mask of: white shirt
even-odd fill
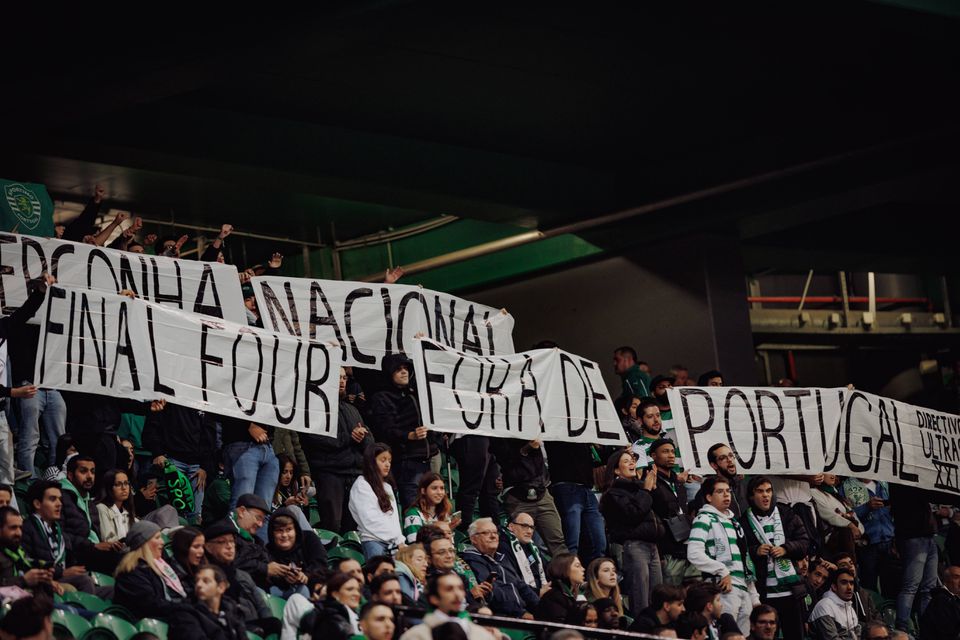
[[[359,476],[352,486],[349,497],[349,510],[359,528],[361,541],[380,541],[388,544],[393,543],[399,546],[405,542],[400,524],[400,520],[395,497],[391,487],[385,486],[392,509],[386,513],[381,510],[372,487],[363,476]]]

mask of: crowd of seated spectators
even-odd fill
[[[89,602],[107,602],[131,622],[152,618],[168,625],[170,638],[312,637],[322,639],[501,638],[503,630],[479,622],[487,615],[691,639],[882,640],[906,633],[932,640],[960,637],[960,516],[951,497],[860,477],[742,475],[731,448],[718,443],[707,452],[712,475],[689,473],[676,447],[667,390],[695,383],[681,364],[657,376],[629,345],[613,350],[613,365],[623,384],[616,402],[628,447],[447,435],[420,425],[412,363],[401,353],[383,358],[381,387],[368,397],[349,368],[340,368],[337,433],[329,439],[156,401],[146,402],[37,388],[32,381],[38,331],[26,321],[37,311],[52,277],[33,281],[28,303],[0,323],[0,340],[8,345],[9,379],[0,389],[0,588],[10,607],[0,624],[0,638],[45,637],[60,614],[96,619]],[[93,223],[106,195],[100,187],[80,217],[56,232],[65,240],[103,244],[125,251],[177,256],[190,237],[141,237],[142,221],[119,216],[101,230]],[[232,227],[225,224],[200,259],[223,262]],[[698,387],[735,384],[718,371],[705,371],[695,380]],[[248,321],[260,323],[253,291],[244,286]],[[269,272],[280,270],[283,257],[275,252],[266,265]],[[244,284],[260,270],[237,270]],[[398,616],[401,604],[423,613]],[[404,272],[391,269],[385,280],[394,283]]]

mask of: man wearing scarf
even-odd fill
[[[533,518],[525,512],[516,512],[506,528],[501,530],[500,542],[498,551],[504,554],[505,560],[523,579],[528,585],[538,593],[542,595],[545,586],[549,584],[545,576],[544,563],[536,544],[532,541],[535,528]]]
[[[776,609],[784,640],[800,640],[804,637],[803,610],[804,583],[792,562],[806,557],[809,545],[809,537],[806,528],[800,519],[788,506],[777,502],[771,480],[765,476],[755,476],[748,482],[747,493],[750,506],[740,519],[746,537],[748,549],[756,571],[756,584],[761,600]]]
[[[687,543],[687,556],[691,564],[703,573],[705,578],[716,582],[721,589],[723,608],[735,618],[740,629],[749,629],[749,617],[753,607],[760,602],[756,589],[753,563],[747,550],[746,539],[742,528],[730,510],[731,494],[727,480],[720,476],[710,476],[702,483],[707,503],[701,508],[693,522]]]

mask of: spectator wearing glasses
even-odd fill
[[[542,596],[549,587],[549,582],[546,577],[545,563],[537,546],[533,541],[535,528],[533,518],[526,512],[517,512],[500,534],[499,550],[504,556],[506,562],[532,588]]]
[[[710,476],[703,483],[707,503],[700,510],[693,522],[687,545],[688,558],[693,565],[711,579],[716,581],[721,590],[724,609],[736,618],[738,627],[742,629],[748,628],[750,612],[759,599],[756,589],[753,565],[748,552],[746,539],[742,528],[730,508],[731,494],[728,482],[720,476]]]
[[[504,561],[504,555],[498,551],[499,543],[499,531],[492,518],[480,518],[472,522],[468,531],[471,543],[463,552],[463,556],[480,582],[488,582],[491,586],[491,595],[485,600],[495,614],[530,619],[539,602],[539,595],[517,575]]]
[[[709,448],[707,454],[708,463],[714,472],[726,480],[731,490],[731,501],[730,508],[737,518],[741,517],[749,505],[745,482],[743,476],[739,474],[735,455],[729,446],[721,443],[716,443]],[[691,505],[691,509],[695,512],[706,503],[704,493],[701,488]]]
[[[776,638],[778,629],[778,617],[777,612],[772,606],[765,604],[755,606],[750,615],[750,634],[746,640],[773,640]]]

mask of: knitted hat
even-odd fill
[[[134,551],[140,548],[148,541],[161,531],[159,525],[149,521],[141,520],[131,526],[125,538],[125,542],[130,550]]]

